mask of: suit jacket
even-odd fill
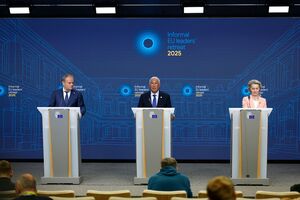
[[[255,108],[254,104],[254,100],[251,98],[251,94],[250,96],[247,96],[243,98],[242,103],[243,108]],[[259,103],[257,108],[267,108],[267,106],[266,99],[261,97],[259,97]]]
[[[159,95],[157,105],[157,107],[163,107],[167,108],[168,107],[172,107],[171,102],[170,95],[164,92],[160,91],[159,90]],[[139,100],[138,107],[152,107],[151,98],[151,91],[147,91],[149,92],[146,92],[141,95]]]
[[[83,116],[86,111],[86,110],[82,94],[78,91],[74,90],[71,90],[70,96],[68,102],[68,104],[65,103],[63,93],[63,89],[60,89],[53,92],[50,100],[49,107],[80,107],[81,112],[82,116]]]

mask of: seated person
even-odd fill
[[[228,177],[222,176],[217,176],[209,181],[207,187],[207,191],[208,199],[211,200],[236,200],[235,188],[232,182]]]
[[[47,197],[37,196],[36,180],[35,179],[32,174],[23,174],[20,178],[16,183],[16,192],[19,196],[14,200],[52,200],[51,198]]]
[[[1,160],[0,163],[0,191],[6,191],[15,190],[15,185],[11,180],[12,175],[13,177],[13,172],[12,168],[11,163],[5,160]]]
[[[190,188],[190,182],[188,177],[182,174],[177,172],[177,161],[173,158],[164,158],[161,162],[161,167],[160,172],[159,172],[155,175],[149,178],[148,184],[148,188],[149,190],[168,191],[172,191],[185,190],[187,194],[187,195],[190,199],[192,196],[192,192]]]
[[[300,184],[294,184],[294,185],[290,187],[290,191],[293,191],[300,192]]]

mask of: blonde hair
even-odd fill
[[[255,84],[259,85],[260,90],[262,87],[262,83],[260,81],[253,79],[254,80],[250,80],[248,83],[248,88],[250,91],[251,85]]]
[[[228,177],[222,176],[217,176],[209,181],[207,187],[207,192],[209,199],[210,200],[235,200],[236,198],[236,196],[234,186],[232,181]]]

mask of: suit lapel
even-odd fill
[[[150,107],[152,107],[151,96],[151,92],[148,92],[147,97],[146,95],[147,100],[146,100],[149,104]]]
[[[73,100],[75,95],[75,91],[73,90],[71,90],[70,93],[70,95],[67,106],[70,106],[72,101]]]
[[[162,98],[163,98],[161,94],[162,93],[159,93],[158,102],[157,101],[157,106],[158,108],[161,104]]]
[[[64,94],[63,96],[64,91],[61,89],[59,92],[60,99],[62,100],[61,106],[64,107],[66,106],[66,104],[64,100]]]

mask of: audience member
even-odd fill
[[[44,197],[38,196],[37,195],[36,181],[32,174],[23,174],[20,178],[16,183],[16,192],[19,196],[14,200],[52,200],[52,199],[48,197]]]
[[[293,191],[300,192],[300,184],[296,184],[290,187],[290,191]]]
[[[4,191],[15,190],[15,184],[11,181],[12,175],[13,177],[13,172],[12,168],[11,163],[5,160],[1,160],[0,163],[0,191]]]
[[[151,177],[150,178],[148,182],[148,189],[153,190],[164,191],[168,191],[185,190],[187,193],[187,195],[190,199],[192,196],[192,192],[190,188],[190,182],[188,177],[184,175],[177,172],[177,161],[173,158],[164,158],[161,162],[161,167],[160,172],[159,172],[155,175]]]
[[[232,182],[228,177],[222,176],[217,176],[209,181],[207,187],[208,200],[236,200],[235,188]]]

